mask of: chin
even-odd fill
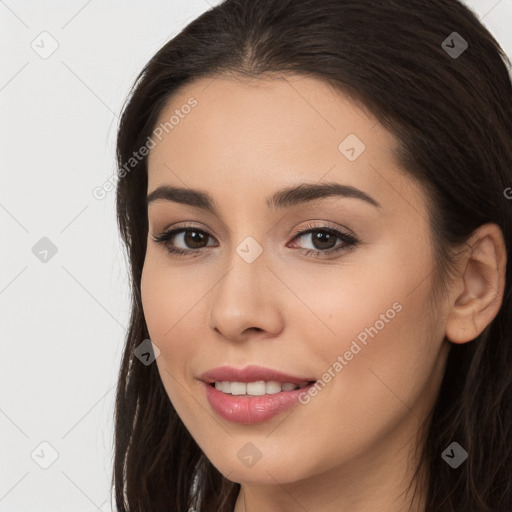
[[[252,466],[249,461],[246,463],[242,462],[236,455],[233,461],[213,459],[208,458],[210,461],[222,475],[230,481],[242,484],[263,485],[271,485],[292,483],[308,478],[308,472],[303,463],[301,463],[299,453],[297,461],[284,455],[287,451],[283,451],[283,454],[277,455],[278,459],[275,460],[269,457],[265,459],[264,455],[256,462]]]

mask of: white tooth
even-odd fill
[[[242,395],[247,393],[247,385],[246,383],[238,382],[231,382],[231,394],[234,395]]]
[[[282,383],[275,381],[258,381],[247,383],[237,382],[219,381],[214,384],[216,389],[228,394],[237,395],[242,395],[261,396],[265,394],[275,394],[284,391],[290,391],[307,386],[308,382],[301,382],[300,384],[288,383]]]
[[[267,394],[273,394],[277,393],[281,391],[281,383],[274,381],[268,381],[270,382],[266,382],[265,390]]]
[[[256,381],[258,382],[253,382],[247,383],[247,393],[248,395],[259,396],[264,395],[266,390],[265,381]]]

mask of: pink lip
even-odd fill
[[[242,369],[238,369],[228,366],[219,367],[208,371],[202,374],[199,379],[207,383],[218,382],[222,381],[239,382],[273,381],[284,383],[290,383],[299,384],[303,382],[307,382],[317,380],[313,377],[297,377],[267,368],[255,365],[251,365]]]
[[[207,399],[213,410],[223,418],[233,423],[250,424],[257,424],[268,420],[276,416],[299,402],[299,398],[302,394],[306,394],[311,386],[315,386],[315,382],[308,386],[291,391],[282,391],[278,393],[259,396],[251,396],[231,395],[218,390],[210,384],[203,382]]]
[[[213,410],[223,418],[233,423],[250,424],[258,424],[273,418],[299,402],[299,397],[308,392],[309,388],[315,384],[316,379],[307,377],[298,377],[285,374],[281,372],[258,366],[250,366],[243,369],[236,369],[228,366],[224,366],[205,372],[201,376],[207,399]],[[253,382],[262,380],[296,384],[313,381],[310,385],[293,391],[282,391],[278,393],[259,396],[252,396],[230,395],[216,389],[211,383],[224,381],[237,382]]]

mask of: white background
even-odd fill
[[[112,1],[84,0],[43,2],[0,0],[0,43],[1,47],[0,88],[0,137],[1,143],[0,230],[0,512],[79,512],[109,511],[112,461],[112,419],[116,380],[129,314],[128,270],[117,231],[113,191],[102,200],[94,199],[92,190],[110,178],[115,171],[114,146],[119,111],[137,74],[153,54],[190,21],[221,0]],[[467,2],[512,57],[512,0],[474,0]],[[57,253],[44,264],[32,252],[33,246],[45,236],[57,247]],[[31,47],[32,41],[49,50],[51,40],[40,43],[39,34],[46,30],[60,45],[48,59],[41,58]],[[51,462],[53,449],[59,456],[46,470],[39,465]]]

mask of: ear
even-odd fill
[[[501,229],[497,224],[486,224],[479,227],[467,241],[468,250],[459,264],[462,272],[455,283],[453,297],[451,301],[452,308],[449,312],[446,321],[446,337],[453,343],[465,343],[474,339],[489,325],[499,312],[502,304],[505,286],[506,254],[506,247]]]

